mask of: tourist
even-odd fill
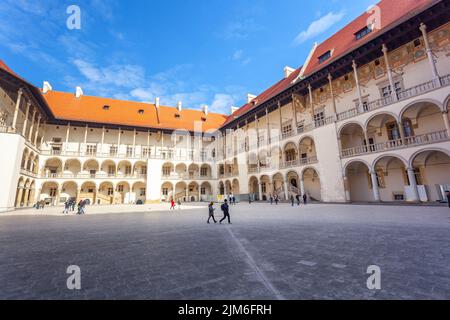
[[[227,217],[228,219],[228,223],[231,224],[229,211],[229,207],[226,198],[221,206],[221,210],[222,210],[224,215],[222,219],[220,221],[220,225]]]
[[[270,198],[269,200],[271,205],[273,205],[273,200],[274,200],[272,195],[271,193]]]
[[[218,222],[215,219],[214,214],[215,208],[213,207],[214,203],[215,202],[212,202],[208,205],[209,217],[207,221],[208,224],[210,224],[210,219],[212,218],[215,224],[216,223]]]
[[[67,214],[69,213],[70,205],[71,207],[70,200],[66,200],[65,204],[64,202],[64,207],[63,214]]]
[[[171,200],[170,204],[171,202],[170,210],[173,210],[171,209],[175,210],[175,203],[174,199],[171,199]]]
[[[181,203],[182,205],[180,198],[178,201],[178,210],[181,210]]]
[[[43,200],[42,199],[39,203],[39,207],[40,209],[44,209],[45,205],[45,201]]]
[[[236,205],[236,199],[234,195],[232,197],[233,205]]]
[[[84,213],[84,207],[83,209],[84,203],[84,201],[82,200],[80,200],[77,207],[77,214],[80,215]]]
[[[447,200],[448,204],[449,209],[450,207],[450,191],[447,190],[445,193],[446,193]]]
[[[70,203],[71,209],[70,209],[72,212],[75,211],[76,201],[75,199],[72,199]]]
[[[305,206],[307,203],[307,196],[305,192],[303,195],[303,200]]]
[[[275,200],[275,204],[278,205],[279,200],[279,196],[277,195],[275,195],[275,199],[273,200]]]
[[[298,194],[296,195],[297,205],[300,206],[300,195]]]
[[[294,197],[292,194],[290,198],[291,202],[291,206],[294,206]]]

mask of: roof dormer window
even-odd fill
[[[140,114],[144,114],[144,110],[143,109],[139,109],[138,112]]]
[[[110,108],[110,106],[108,105],[104,105],[103,108],[103,110],[109,110]]]
[[[370,26],[366,26],[362,29],[355,33],[355,36],[356,40],[360,40],[361,39],[373,31],[373,29],[371,25]]]
[[[331,56],[331,50],[328,50],[326,53],[322,54],[319,58],[319,63],[322,63],[329,59]]]

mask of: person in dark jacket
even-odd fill
[[[224,215],[222,219],[220,221],[220,225],[227,217],[228,219],[228,223],[231,224],[229,210],[229,206],[227,200],[225,199],[223,204],[221,206],[221,210],[222,210]]]
[[[273,201],[274,199],[272,195],[271,194],[269,200],[270,198],[270,204],[273,205]]]
[[[292,194],[290,198],[291,202],[291,206],[294,206],[294,197]]]
[[[446,191],[446,193],[445,191],[448,203],[449,209],[450,207],[450,191]]]
[[[307,203],[307,196],[305,192],[303,195],[303,201],[306,206]]]
[[[275,195],[275,204],[278,205],[279,199],[278,195]]]
[[[208,224],[210,224],[210,219],[212,218],[215,224],[216,223],[218,222],[215,219],[214,214],[215,208],[213,207],[214,203],[215,202],[212,202],[208,205],[209,217],[207,221]]]
[[[300,206],[300,196],[298,193],[296,196],[297,205]]]

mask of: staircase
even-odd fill
[[[113,197],[111,196],[99,193],[98,192],[96,198],[97,204],[99,200],[100,201],[99,205],[109,205],[113,203]]]
[[[178,200],[182,201],[183,199],[184,197],[185,199],[186,193],[185,191],[181,191],[183,192],[176,193],[174,197],[174,201],[177,202],[178,202]]]

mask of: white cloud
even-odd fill
[[[301,31],[293,41],[294,45],[298,45],[303,43],[308,40],[316,37],[321,34],[327,30],[332,26],[338,22],[341,21],[344,16],[344,12],[341,11],[337,13],[331,12],[324,16],[312,22],[306,30]]]
[[[219,93],[214,95],[214,99],[212,104],[211,105],[211,110],[214,110],[215,112],[219,112],[227,114],[230,112],[230,107],[235,105],[236,100],[235,99],[232,95],[228,94]]]
[[[225,27],[221,35],[220,36],[226,39],[244,39],[248,38],[251,33],[259,31],[263,29],[263,27],[256,23],[253,19],[249,18],[244,18],[239,20],[229,22]]]
[[[234,52],[231,58],[234,61],[238,61],[243,66],[245,66],[251,62],[251,58],[246,56],[243,50],[241,49],[239,49]]]

